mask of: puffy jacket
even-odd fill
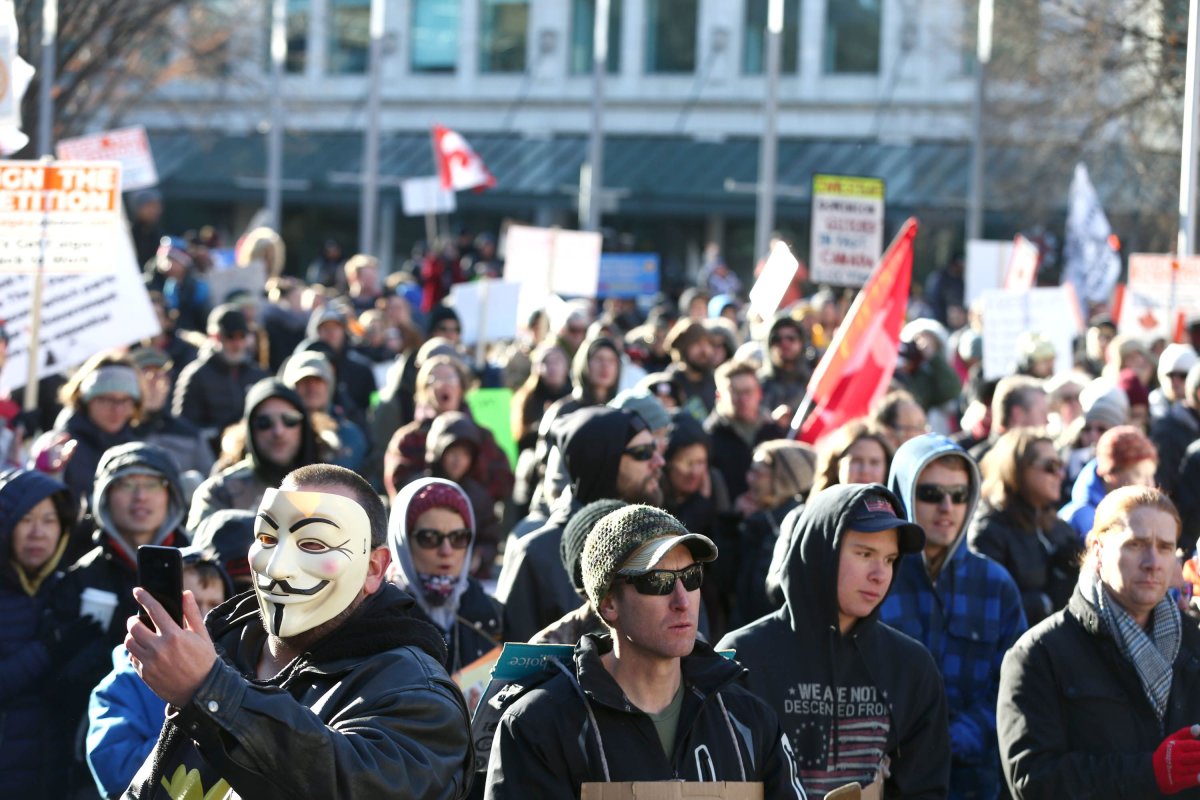
[[[1058,517],[1070,525],[1082,543],[1091,529],[1097,506],[1107,493],[1107,489],[1097,472],[1097,461],[1093,458],[1083,468],[1071,489],[1071,501],[1059,510]]]
[[[890,777],[884,782],[884,798],[946,798],[951,758],[945,695],[940,674],[928,651],[919,643],[878,620],[879,607],[844,633],[838,627],[837,580],[841,542],[851,510],[865,494],[887,492],[879,485],[852,485],[829,486],[809,501],[800,515],[785,519],[798,525],[782,577],[784,608],[725,636],[717,649],[735,649],[737,659],[749,669],[744,684],[776,711],[785,730],[793,733],[800,774],[811,796],[818,797],[849,781],[870,785],[883,758],[890,759]]]
[[[798,781],[790,743],[770,708],[735,683],[745,670],[737,663],[723,658],[701,641],[680,662],[685,690],[673,754],[664,753],[651,717],[632,705],[600,660],[613,646],[608,635],[586,635],[575,648],[573,670],[555,661],[543,683],[530,689],[503,712],[492,746],[485,795],[489,800],[536,797],[557,798],[580,797],[581,783],[619,781],[748,781],[764,783],[764,796],[774,800],[801,799],[806,796]]]
[[[58,417],[59,428],[67,433],[77,443],[62,473],[62,479],[76,498],[83,500],[90,510],[96,471],[102,456],[108,448],[131,442],[138,438],[129,424],[113,434],[105,433],[88,418],[85,411],[75,412],[65,408]]]
[[[197,797],[213,791],[221,779],[229,786],[229,796],[265,800],[390,798],[451,799],[466,797],[472,775],[473,756],[468,717],[462,696],[441,665],[446,649],[434,628],[409,616],[412,599],[394,585],[385,584],[341,624],[268,681],[255,680],[258,655],[266,639],[255,594],[247,591],[213,610],[205,621],[221,655],[186,707],[173,710],[151,756],[143,764],[125,794],[125,798],[173,798],[189,776],[201,785]]]
[[[105,797],[117,797],[124,791],[142,763],[152,751],[164,722],[166,705],[139,676],[129,659],[123,644],[113,650],[113,670],[96,687],[91,694],[88,710],[89,723],[85,745],[88,765],[101,795]]]
[[[924,644],[941,670],[947,698],[952,755],[950,799],[997,798],[1003,781],[997,756],[995,710],[1002,658],[1027,627],[1017,587],[1003,567],[965,547],[966,528],[979,500],[980,478],[977,468],[964,451],[946,437],[928,433],[902,444],[891,461],[890,488],[902,500],[908,520],[914,521],[915,488],[922,472],[933,460],[956,454],[968,471],[971,493],[965,511],[964,522],[935,579],[931,577],[924,555],[905,558],[896,571],[891,590],[880,609],[880,620]]]
[[[1165,737],[1196,722],[1200,703],[1200,628],[1184,619],[1180,649],[1174,663],[1171,692],[1164,720],[1161,725],[1143,690],[1134,669],[1082,594],[1076,589],[1065,608],[1028,631],[1007,654],[1002,665],[997,720],[1001,759],[1010,791],[1016,800],[1037,800],[1041,798],[1093,798],[1097,800],[1160,797],[1152,766],[1152,754]],[[1200,799],[1200,789],[1193,788],[1172,796],[1186,800]]]
[[[235,365],[229,363],[220,351],[209,349],[181,370],[175,386],[171,414],[185,419],[201,429],[202,433],[214,441],[220,436],[222,430],[242,418],[247,391],[256,382],[267,376],[264,370],[249,361]]]

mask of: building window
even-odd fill
[[[646,73],[689,73],[695,71],[697,38],[698,0],[646,0],[646,46],[645,69]]]
[[[828,74],[844,73],[853,74],[878,74],[880,63],[881,0],[829,0],[826,11],[826,27],[824,43],[824,71]]]
[[[411,53],[411,71],[421,73],[455,72],[457,59],[459,23],[459,0],[412,0]]]
[[[368,69],[370,39],[369,34],[370,0],[330,0],[330,11],[328,69],[329,74],[365,74]]]
[[[285,72],[292,74],[303,74],[306,67],[311,0],[286,0],[285,9],[285,37],[286,45]],[[271,44],[272,36],[273,0],[266,0],[262,3],[264,24],[263,46],[262,51],[264,69],[269,72],[271,68]]]
[[[746,0],[744,20],[743,45],[743,73],[753,75],[765,73],[766,55],[766,44],[765,35],[769,0]],[[800,13],[800,0],[784,0],[781,72],[794,74],[798,72],[798,47],[800,35],[799,25]]]
[[[593,28],[595,16],[596,0],[573,0],[571,41],[569,57],[570,61],[570,70],[572,74],[591,74],[593,65]],[[607,72],[613,74],[620,72],[622,0],[609,0]]]
[[[481,0],[480,52],[479,71],[483,73],[521,73],[526,69],[527,32],[529,12],[529,0]]]

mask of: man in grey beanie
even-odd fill
[[[703,564],[717,558],[716,546],[706,537],[688,532],[672,515],[647,505],[631,505],[604,516],[587,537],[581,560],[581,576],[591,606],[611,633],[585,635],[576,647],[573,666],[547,673],[542,683],[529,687],[503,712],[492,748],[484,796],[490,800],[530,796],[577,797],[583,783],[619,781],[761,781],[766,798],[805,798],[788,738],[771,708],[737,684],[745,671],[736,661],[723,658],[696,637]]]

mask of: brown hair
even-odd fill
[[[1113,490],[1107,494],[1097,507],[1092,528],[1086,537],[1090,551],[1092,543],[1119,527],[1128,527],[1130,514],[1137,508],[1146,507],[1161,511],[1169,515],[1175,523],[1177,542],[1181,529],[1181,517],[1175,505],[1167,495],[1157,488],[1137,486],[1127,486]]]
[[[860,440],[867,439],[878,443],[883,450],[886,462],[885,473],[889,472],[893,451],[892,447],[879,429],[862,420],[855,420],[840,427],[822,442],[818,449],[818,457],[816,467],[816,477],[809,495],[810,499],[823,489],[839,483],[838,474],[839,462],[849,449]]]
[[[1014,408],[1027,409],[1033,396],[1038,393],[1045,393],[1043,382],[1033,377],[1022,375],[1011,375],[1000,379],[996,386],[991,405],[991,429],[994,434],[1011,426],[1011,416]]]
[[[1036,448],[1039,443],[1046,442],[1053,450],[1054,442],[1045,431],[1039,428],[1021,427],[1002,434],[980,463],[982,475],[981,496],[991,508],[1007,510],[1016,517],[1020,525],[1031,532],[1038,526],[1040,509],[1034,509],[1026,502],[1018,502],[1024,491],[1023,470],[1036,461]]]
[[[437,366],[450,366],[458,376],[464,396],[470,387],[467,372],[461,362],[447,355],[437,355],[425,360],[421,365],[416,378],[416,387],[414,395],[417,403],[424,402],[428,393],[432,372]]]
[[[723,363],[717,367],[714,374],[715,382],[720,392],[723,388],[727,392],[734,377],[745,375],[757,378],[758,370],[752,362],[744,359],[732,359]]]

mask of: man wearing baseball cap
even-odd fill
[[[784,729],[796,743],[799,773],[812,797],[819,798],[845,783],[882,784],[880,796],[914,798],[946,798],[949,784],[950,750],[945,696],[937,666],[924,646],[878,621],[879,608],[887,594],[901,555],[921,553],[925,538],[922,528],[904,519],[897,497],[880,484],[848,484],[828,487],[811,500],[802,514],[784,522],[796,525],[781,584],[786,599],[783,608],[725,636],[718,649],[733,649],[749,670],[746,685],[776,711]]]
[[[585,635],[576,646],[572,668],[555,662],[541,682],[529,687],[502,715],[492,748],[484,797],[494,800],[529,796],[578,797],[584,782],[639,781],[761,781],[766,798],[804,798],[789,742],[767,705],[736,684],[746,671],[739,663],[723,658],[696,637],[703,564],[717,558],[716,546],[706,537],[688,532],[673,516],[649,505],[631,505],[604,516],[587,537],[580,564],[588,600],[610,633]]]

